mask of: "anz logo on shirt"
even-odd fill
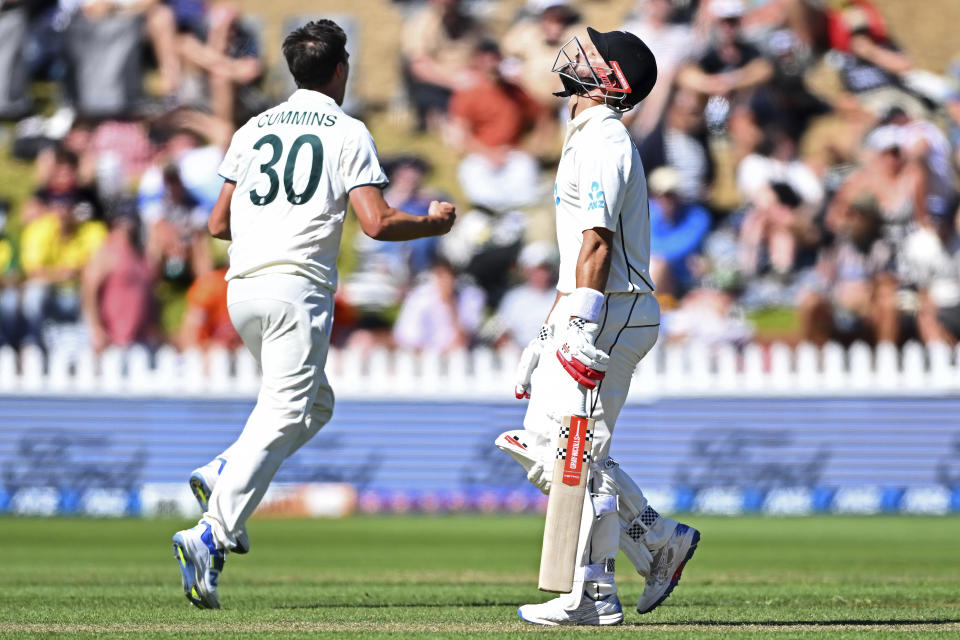
[[[587,194],[590,201],[587,207],[588,211],[605,208],[605,199],[604,192],[601,190],[598,182],[594,181],[591,186],[590,192]]]

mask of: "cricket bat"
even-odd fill
[[[569,593],[573,587],[574,574],[577,562],[576,554],[588,472],[594,425],[594,419],[576,415],[568,415],[561,418],[557,450],[547,508],[539,576],[539,589],[546,592]]]

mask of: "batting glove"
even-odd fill
[[[532,374],[538,365],[540,357],[544,350],[546,344],[553,338],[553,326],[544,324],[541,328],[537,337],[530,341],[523,351],[518,364],[515,377],[515,395],[517,399],[530,398],[531,387],[530,382]]]
[[[580,385],[589,390],[593,390],[604,377],[608,364],[609,356],[593,344],[599,331],[598,325],[579,318],[575,318],[570,321],[563,334],[563,343],[557,351],[557,356],[562,366]]]

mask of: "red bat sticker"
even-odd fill
[[[570,432],[567,443],[567,453],[562,480],[565,485],[576,486],[580,483],[582,472],[583,450],[587,435],[587,419],[571,415],[570,422]]]

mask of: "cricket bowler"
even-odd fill
[[[557,236],[561,257],[557,301],[544,326],[523,352],[517,372],[516,396],[530,398],[523,429],[499,435],[496,445],[513,456],[527,471],[529,481],[548,493],[556,459],[561,453],[556,445],[560,416],[571,412],[571,404],[585,406],[585,417],[595,419],[588,479],[577,541],[573,591],[547,602],[521,606],[517,614],[527,622],[546,625],[615,625],[624,620],[613,572],[616,555],[620,547],[647,582],[636,608],[643,614],[655,609],[670,594],[699,543],[699,531],[658,514],[624,470],[609,455],[612,434],[638,363],[656,343],[661,315],[649,274],[650,226],[646,181],[639,154],[621,121],[622,114],[637,105],[652,90],[658,74],[653,54],[637,36],[622,31],[600,32],[588,27],[585,40],[574,37],[559,50],[553,71],[558,73],[565,89],[555,95],[569,98],[569,121],[555,183]]]
[[[219,171],[225,182],[208,222],[212,236],[233,241],[229,248],[228,305],[231,322],[263,370],[258,400],[236,442],[190,476],[190,485],[204,513],[197,526],[174,534],[173,545],[187,599],[199,608],[219,608],[218,579],[229,552],[246,553],[250,546],[245,526],[281,464],[316,434],[330,418],[335,400],[324,371],[328,351],[337,281],[336,265],[348,199],[364,233],[377,240],[400,241],[447,233],[455,220],[455,207],[449,203],[432,201],[427,216],[416,216],[388,207],[381,194],[388,181],[380,166],[375,145],[365,125],[341,110],[349,69],[345,32],[331,20],[315,20],[287,35],[282,50],[298,89],[287,101],[250,119],[234,136]]]

